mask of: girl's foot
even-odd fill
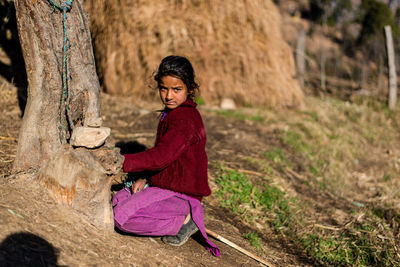
[[[190,216],[190,218],[188,222],[183,224],[177,235],[173,236],[164,236],[162,237],[162,241],[167,244],[175,246],[180,246],[187,242],[190,236],[191,236],[199,230],[195,223],[194,222]]]

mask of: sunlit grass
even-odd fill
[[[306,252],[309,257],[319,265],[334,266],[400,266],[399,234],[400,215],[398,203],[400,199],[400,192],[396,191],[400,184],[397,178],[400,168],[400,161],[392,156],[400,140],[400,110],[388,111],[385,106],[371,102],[358,104],[329,99],[324,101],[309,97],[311,109],[304,111],[289,111],[284,113],[268,111],[263,123],[267,125],[273,123],[275,128],[274,132],[280,141],[260,152],[260,156],[246,159],[256,170],[265,174],[263,179],[246,176],[238,171],[221,168],[216,182],[219,188],[217,193],[223,206],[231,210],[249,224],[262,213],[268,226],[285,235]],[[349,221],[339,224],[331,225],[318,216],[335,219],[333,215],[322,210],[315,214],[310,212],[315,204],[313,199],[301,192],[297,192],[294,197],[293,181],[288,182],[287,177],[294,174],[301,178],[297,183],[303,183],[318,194],[323,195],[327,193],[334,199],[340,199],[349,203],[353,210],[343,210]],[[358,182],[372,184],[382,196],[377,200],[365,198],[364,204],[356,205],[352,195],[360,191]],[[240,113],[229,116],[242,120],[246,119]]]
[[[253,232],[250,232],[244,235],[244,237],[249,241],[251,245],[257,249],[259,251],[263,250],[262,249],[261,241],[260,238],[257,233]]]
[[[248,114],[245,113],[241,110],[216,110],[215,113],[221,115],[228,117],[234,118],[242,120],[245,120],[258,122],[262,122],[266,119],[264,117],[260,115]]]

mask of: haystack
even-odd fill
[[[282,38],[281,29],[281,18],[278,10],[271,0],[233,0],[221,1],[175,0],[152,1],[140,0],[86,0],[86,6],[91,18],[91,27],[99,75],[105,91],[111,94],[134,96],[137,101],[154,99],[156,93],[149,87],[154,86],[152,76],[162,58],[171,54],[183,55],[191,60],[196,71],[201,90],[201,97],[207,104],[217,104],[222,98],[231,98],[240,105],[296,107],[302,103],[303,94],[295,78],[295,70],[292,50]]]

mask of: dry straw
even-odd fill
[[[294,76],[295,72],[292,51],[282,38],[281,29],[281,18],[278,10],[271,0],[229,0],[225,1],[175,0],[156,1],[134,0],[87,0],[86,4],[91,18],[91,29],[94,40],[96,58],[100,77],[107,92],[113,94],[131,95],[138,99],[152,99],[155,95],[149,87],[152,75],[162,58],[170,54],[185,55],[193,62],[201,87],[201,97],[208,103],[216,104],[223,98],[228,97],[233,99],[240,105],[247,104],[259,106],[263,105],[283,107],[294,107],[302,104],[303,94]]]

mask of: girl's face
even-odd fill
[[[169,109],[174,109],[179,106],[184,102],[185,102],[188,96],[188,91],[187,87],[181,79],[171,76],[165,76],[161,78],[161,82],[159,85],[159,89],[160,97],[164,105]]]

